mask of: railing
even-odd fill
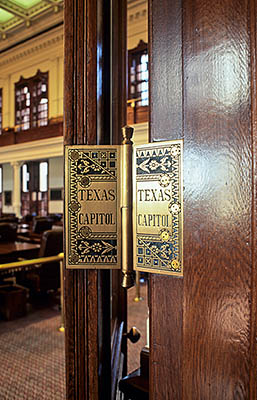
[[[40,268],[42,264],[44,264],[52,262],[59,261],[60,265],[60,275],[61,297],[61,326],[59,327],[59,331],[62,332],[64,331],[64,312],[63,304],[64,306],[63,299],[64,299],[63,294],[63,265],[64,253],[59,253],[59,254],[55,256],[43,257],[27,260],[25,260],[14,262],[4,264],[0,264],[0,271],[4,270],[13,271],[21,269],[26,269],[26,267],[35,266],[36,268]]]
[[[133,108],[136,107],[136,103],[142,100],[141,98],[136,98],[134,99],[135,98],[127,100],[127,104],[131,104],[129,105]]]
[[[24,131],[15,131],[15,128],[6,128],[2,130],[2,134],[0,136],[0,146],[6,146],[15,144],[19,144],[36,140],[45,139],[51,138],[63,135],[63,122],[57,119],[48,122],[50,123],[46,126],[31,128]]]

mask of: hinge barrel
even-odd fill
[[[133,135],[133,127],[125,126],[122,130],[124,139],[122,143],[122,160],[121,164],[122,166],[122,197],[121,202],[122,204],[121,208],[122,230],[122,273],[123,277],[122,282],[122,286],[125,288],[129,288],[134,285],[133,262],[133,253],[132,220],[132,204],[133,200],[132,191],[132,159],[133,143],[131,139]]]

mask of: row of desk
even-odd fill
[[[40,244],[29,243],[17,242],[7,242],[3,243],[0,243],[0,265],[3,264],[10,263],[16,261],[20,259],[33,259],[38,257],[39,252],[40,248]],[[6,275],[12,274],[15,272],[23,271],[21,270],[25,269],[21,267],[16,269],[15,271],[12,268],[10,271],[7,269],[0,269],[0,282],[1,280],[1,275],[4,280]]]
[[[5,257],[9,255],[20,257],[24,256],[24,259],[26,255],[26,259],[27,258],[31,256],[31,253],[35,253],[39,252],[40,244],[29,243],[23,242],[2,242],[4,243],[0,243],[0,258],[3,254]],[[32,254],[32,257],[34,257],[34,254]]]
[[[17,235],[12,235],[8,236],[8,228],[2,227],[2,234],[1,238],[7,240],[8,237],[16,241],[0,241],[0,317],[9,320],[25,314],[28,297],[35,294],[49,290],[56,290],[58,283],[58,279],[60,285],[60,269],[59,265],[62,266],[63,255],[47,256],[53,249],[52,243],[54,243],[53,239],[58,239],[56,244],[60,242],[60,234],[56,235],[53,231],[57,231],[56,227],[44,235],[44,240],[41,240],[43,233],[35,233],[31,226],[25,224],[18,224]],[[19,306],[22,302],[23,305],[21,314]],[[60,249],[60,246],[56,245],[56,251]],[[58,232],[62,228],[58,226]]]
[[[0,242],[0,265],[8,263],[17,261],[20,259],[34,259],[38,257],[40,253],[41,238],[43,233],[39,234],[32,232],[31,227],[27,224],[19,224],[17,231],[17,237],[16,241],[12,242]],[[54,230],[58,229],[59,231],[62,227],[60,226],[54,226],[53,229]],[[1,276],[1,270],[0,273]]]

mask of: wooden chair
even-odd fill
[[[31,231],[26,235],[22,234],[18,234],[18,240],[24,242],[35,243],[39,243],[41,242],[41,238],[43,233],[48,230],[51,230],[54,222],[52,218],[46,217],[36,217],[33,219]]]
[[[32,232],[36,234],[40,234],[47,230],[49,230],[52,228],[53,222],[54,222],[52,218],[46,217],[35,217],[32,228]]]
[[[50,291],[57,291],[60,287],[60,266],[59,262],[50,263],[41,265],[39,264],[35,270],[26,273],[23,279],[19,283],[26,287],[31,288],[31,294],[42,293],[40,294],[46,293]],[[48,230],[43,233],[41,240],[41,244],[39,253],[39,257],[44,257],[56,255],[63,252],[63,232],[60,228],[60,230]]]
[[[63,252],[63,230],[49,230],[44,232],[41,241],[41,245],[39,255],[39,257],[44,257],[56,255]],[[60,286],[60,266],[59,262],[51,263],[42,266],[39,271],[40,283],[40,291],[57,290]]]
[[[12,242],[16,241],[17,237],[17,225],[16,223],[6,222],[0,222],[0,242]]]
[[[22,221],[22,223],[29,224],[31,224],[33,220],[33,215],[31,214],[25,214],[27,215],[23,216]]]

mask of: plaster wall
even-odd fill
[[[17,46],[1,54],[0,65],[0,86],[3,90],[2,94],[3,98],[2,112],[3,116],[3,128],[15,127],[15,83],[19,81],[20,77],[29,78],[35,75],[38,69],[44,72],[48,71],[48,75],[49,119],[54,118],[63,114],[63,26],[61,26]]]

